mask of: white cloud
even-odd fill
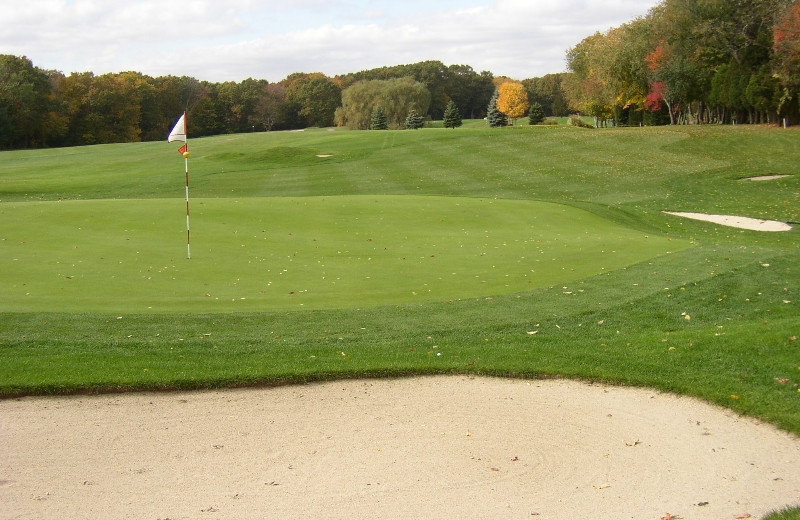
[[[151,0],[116,2],[93,0],[0,0],[4,29],[0,34],[0,52],[28,56],[37,66],[71,72],[91,71],[97,73],[137,70],[150,75],[188,75],[211,81],[239,80],[249,77],[278,81],[292,72],[322,72],[332,76],[381,66],[429,60],[472,66],[476,71],[489,70],[498,75],[526,78],[564,70],[566,50],[597,30],[606,30],[643,15],[659,0],[573,0],[551,1],[509,0],[409,0],[405,2],[358,0],[225,0],[196,0],[178,5]]]

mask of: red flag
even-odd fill
[[[181,154],[184,154],[188,149],[186,144],[185,144],[179,149],[179,153]]]

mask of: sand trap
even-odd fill
[[[0,401],[0,501],[3,518],[259,519],[268,518],[424,518],[659,519],[669,514],[689,520],[730,519],[746,513],[758,519],[771,510],[800,502],[800,439],[701,402],[641,389],[617,388],[566,381],[530,381],[454,376],[387,380],[362,380],[286,387],[181,393],[29,398]]]
[[[739,216],[706,214],[686,212],[673,212],[665,211],[665,213],[672,215],[711,222],[722,225],[744,229],[751,230],[771,232],[791,231],[792,226],[785,222],[757,219]]]
[[[787,177],[790,177],[790,175],[767,175],[763,176],[759,176],[746,178],[740,180],[747,181],[765,181],[774,180]]]

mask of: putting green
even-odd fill
[[[685,247],[690,244],[632,230],[573,207],[543,202],[423,196],[339,196],[295,198],[196,199],[191,201],[192,259],[186,259],[186,238],[183,200],[163,199],[3,203],[0,208],[3,225],[0,238],[0,311],[131,312],[220,312],[346,308],[447,300],[512,293],[566,282],[613,270]]]

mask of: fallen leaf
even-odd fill
[[[744,514],[739,514],[734,516],[734,518],[739,519],[744,519],[751,518],[752,515],[748,513],[742,513]]]
[[[736,400],[740,399],[740,396],[733,394],[731,394],[730,398]]]
[[[492,467],[491,470],[492,471],[499,472],[500,470],[500,469],[496,467]]]

